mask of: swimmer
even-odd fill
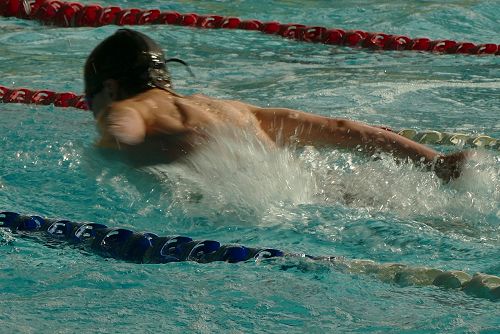
[[[166,59],[160,46],[146,35],[129,29],[120,29],[99,44],[90,54],[84,67],[85,91],[86,101],[96,120],[100,138],[97,143],[99,147],[116,149],[126,154],[135,165],[142,166],[171,162],[181,159],[200,147],[218,133],[218,129],[241,129],[253,133],[265,145],[272,147],[287,145],[325,147],[361,151],[369,155],[379,152],[389,153],[399,160],[409,160],[434,172],[445,182],[460,176],[461,168],[469,153],[461,152],[445,155],[393,132],[352,120],[330,118],[300,111],[282,108],[263,108],[238,101],[217,99],[198,94],[183,96],[174,91],[166,64],[171,61],[184,62],[178,59]]]

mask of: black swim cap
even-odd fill
[[[107,79],[114,79],[118,81],[120,88],[124,91],[126,95],[131,96],[155,87],[171,91],[172,87],[170,75],[167,68],[164,53],[160,46],[154,41],[143,33],[128,29],[120,29],[100,43],[92,52],[87,59],[84,70],[85,92],[86,96],[91,96],[99,92],[102,88],[103,81]]]

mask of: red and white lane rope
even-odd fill
[[[83,96],[70,92],[64,92],[60,93],[49,90],[32,90],[25,88],[13,88],[13,89],[0,85],[0,102],[7,103],[20,103],[24,104],[47,105],[52,104],[57,107],[72,107],[84,110],[88,109]]]
[[[317,43],[384,50],[409,50],[442,53],[456,53],[476,55],[500,55],[500,46],[495,43],[477,44],[470,42],[459,42],[451,40],[431,40],[427,38],[412,38],[405,36],[359,30],[349,30],[291,23],[284,24],[276,21],[264,22],[257,20],[243,20],[237,17],[232,17],[216,15],[206,15],[191,13],[180,13],[173,11],[161,11],[157,9],[144,10],[135,8],[123,9],[117,6],[84,5],[77,2],[67,2],[56,0],[37,0],[33,1],[19,0],[0,0],[0,16],[13,17],[35,20],[48,24],[65,27],[93,27],[107,25],[137,25],[166,24],[209,29],[237,29],[257,31],[299,41]]]

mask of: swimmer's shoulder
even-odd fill
[[[171,112],[175,110],[175,100],[180,97],[169,94],[169,93],[159,89],[152,89],[136,95],[130,98],[113,102],[108,109],[107,114],[110,115],[114,113],[128,112],[136,112],[146,119],[153,117],[159,113]]]

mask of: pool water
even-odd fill
[[[462,179],[443,185],[434,175],[384,157],[374,161],[345,151],[308,149],[267,152],[243,135],[239,141],[218,141],[191,157],[189,163],[137,170],[112,157],[104,156],[93,147],[96,133],[90,112],[46,106],[0,104],[2,151],[0,162],[0,209],[82,221],[91,221],[164,235],[175,234],[258,247],[271,247],[294,253],[343,256],[347,259],[369,259],[381,264],[398,263],[410,266],[500,275],[500,151],[484,150],[466,166]],[[203,264],[188,262],[159,265],[144,265],[104,258],[67,246],[0,230],[0,332],[170,332],[289,333],[362,332],[441,332],[492,333],[500,331],[500,304],[453,289],[385,280],[376,275],[359,273],[334,263],[293,258],[233,264],[218,262]],[[280,106],[392,127],[483,134],[500,139],[500,59],[494,56],[443,55],[413,52],[384,52],[296,42],[255,32],[224,30],[201,30],[170,26],[136,27],[159,42],[170,57],[180,57],[190,64],[197,77],[190,77],[182,66],[170,65],[176,90],[184,94],[200,92],[213,97],[236,99],[263,106]],[[119,1],[112,3],[124,7],[152,8],[315,25],[481,43],[500,43],[500,4],[496,1],[288,1]],[[55,28],[13,18],[0,18],[0,85],[82,93],[82,66],[91,49],[118,27],[80,28]],[[460,147],[434,146],[448,153]]]

